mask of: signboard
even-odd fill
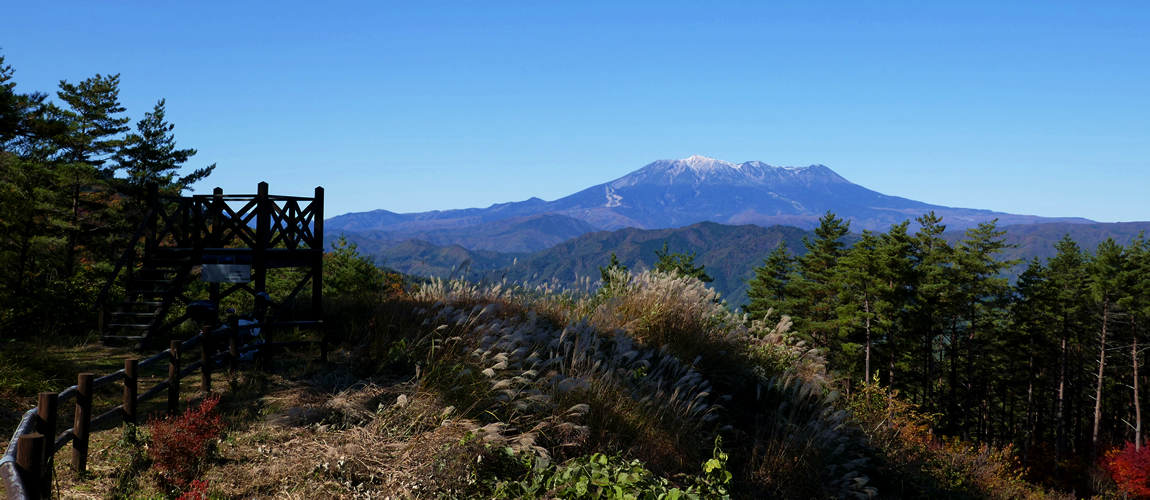
[[[251,256],[245,255],[203,255],[201,261],[201,281],[215,283],[249,283],[251,279]]]

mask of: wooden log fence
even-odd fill
[[[125,359],[124,369],[98,378],[90,373],[79,374],[77,384],[58,393],[40,392],[37,407],[27,411],[22,417],[0,461],[0,476],[5,488],[7,500],[37,500],[50,497],[54,456],[70,443],[72,444],[71,465],[79,473],[86,472],[91,430],[118,420],[130,424],[138,423],[138,405],[167,391],[168,397],[167,414],[174,414],[178,411],[181,379],[197,371],[201,374],[201,391],[210,392],[212,366],[225,360],[231,372],[236,372],[241,354],[254,350],[262,368],[269,369],[273,350],[278,349],[318,345],[325,360],[327,352],[326,340],[270,343],[270,335],[267,342],[240,347],[239,330],[280,326],[323,326],[321,321],[297,321],[247,325],[233,324],[210,332],[206,329],[196,336],[184,342],[172,341],[168,349],[142,361],[132,358]],[[124,395],[122,404],[97,416],[91,417],[94,390],[123,380]],[[168,378],[142,392],[138,391],[139,371],[154,367],[164,361],[168,362]],[[60,406],[75,399],[75,416],[72,427],[56,435]],[[201,349],[201,358],[181,369],[180,354],[199,345]],[[227,336],[230,349],[213,355],[211,351],[214,339]]]

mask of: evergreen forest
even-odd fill
[[[813,238],[804,240],[806,253],[796,258],[783,244],[767,257],[749,284],[751,301],[745,311],[753,317],[781,314],[790,316],[806,342],[825,351],[830,365],[851,388],[875,381],[936,418],[936,433],[961,440],[1012,446],[1031,478],[1065,490],[1088,491],[1091,483],[1090,471],[1103,453],[1126,442],[1139,449],[1143,440],[1142,415],[1146,370],[1140,364],[1150,323],[1150,245],[1140,236],[1124,247],[1107,238],[1095,248],[1082,248],[1067,236],[1056,245],[1057,255],[1043,261],[1034,257],[1012,285],[1002,271],[1019,263],[1002,259],[1004,234],[991,221],[969,230],[954,244],[946,243],[944,222],[930,212],[916,219],[919,229],[910,234],[908,221],[880,234],[867,231],[848,249],[841,240],[849,234],[849,224],[829,213],[821,220]]]

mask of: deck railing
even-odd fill
[[[199,370],[201,391],[210,392],[213,367],[218,361],[226,361],[230,372],[237,372],[241,353],[256,350],[255,358],[266,369],[270,369],[275,349],[319,344],[321,360],[327,361],[327,346],[325,341],[272,342],[274,328],[293,326],[323,326],[320,321],[303,321],[240,325],[233,321],[228,325],[213,330],[206,328],[198,335],[186,341],[172,340],[168,349],[142,361],[130,357],[125,359],[123,369],[97,378],[91,373],[79,373],[77,384],[58,393],[40,392],[38,406],[26,412],[21,419],[4,454],[0,459],[0,477],[5,485],[7,500],[35,500],[51,497],[51,482],[55,455],[71,442],[71,465],[79,473],[87,470],[90,430],[118,420],[130,424],[138,423],[138,404],[167,392],[167,414],[175,414],[179,408],[181,379]],[[95,417],[91,417],[93,394],[96,389],[123,381],[123,403]],[[168,378],[140,393],[138,386],[140,371],[157,366],[165,361],[168,365]],[[75,399],[73,426],[59,434],[55,434],[61,406]],[[242,329],[260,328],[265,342],[241,347],[239,334]],[[201,358],[182,368],[180,354],[199,345]],[[227,338],[229,349],[215,354],[214,343],[221,338]]]

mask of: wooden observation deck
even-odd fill
[[[181,197],[157,195],[155,186],[149,186],[148,211],[93,306],[100,311],[100,338],[104,341],[134,341],[142,349],[152,337],[183,322],[187,316],[166,319],[174,305],[198,299],[186,295],[186,285],[195,278],[194,270],[200,267],[200,280],[209,281],[209,299],[218,304],[221,299],[238,292],[254,295],[266,291],[268,269],[290,267],[308,269],[281,302],[290,302],[310,282],[313,320],[319,321],[322,315],[323,187],[317,187],[312,198],[268,194],[268,183],[260,182],[256,194],[225,194],[218,186],[212,194]],[[124,287],[123,300],[109,307],[107,303],[110,289],[119,279]]]

